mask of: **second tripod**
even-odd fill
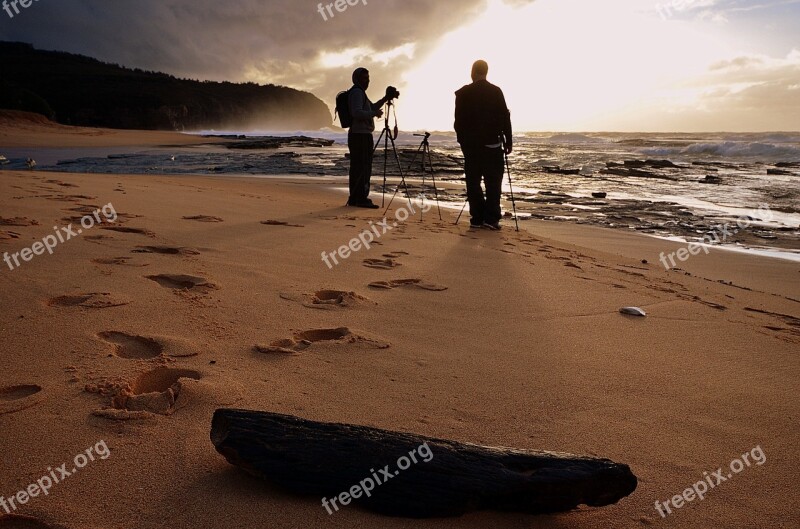
[[[438,190],[436,185],[435,174],[433,167],[432,158],[429,141],[431,135],[428,131],[421,134],[414,134],[415,137],[423,137],[421,143],[408,167],[407,173],[411,174],[412,169],[417,159],[421,153],[422,177],[422,185],[424,190],[426,183],[426,176],[428,169],[430,172],[434,192],[440,221],[442,219],[438,195]],[[395,192],[389,204],[390,206],[394,199],[399,189],[399,187]],[[424,200],[425,196],[423,191],[421,195],[424,207]],[[405,191],[408,193],[407,186]],[[428,165],[426,167],[426,160]]]

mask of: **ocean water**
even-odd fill
[[[519,217],[585,223],[695,241],[715,230],[715,226],[748,218],[748,228],[732,239],[720,244],[776,249],[800,255],[800,133],[685,134],[677,133],[523,133],[515,134],[515,152],[508,158]],[[265,177],[276,175],[346,176],[348,169],[346,131],[324,130],[284,132],[258,131],[200,131],[201,135],[242,135],[248,138],[306,136],[334,141],[333,146],[309,146],[300,142],[277,149],[238,150],[220,144],[179,148],[123,149],[0,149],[11,162],[1,168],[25,168],[24,159],[33,156],[41,170],[122,174],[208,174]],[[463,176],[461,152],[453,132],[432,132],[429,139],[436,178],[458,182]],[[422,139],[411,132],[402,132],[396,141],[404,170],[415,192],[432,192],[430,185],[419,186],[420,163],[408,168]],[[457,189],[441,192],[440,199],[461,206],[464,193]],[[373,182],[379,192],[383,168],[382,147],[376,157]],[[400,176],[392,154],[389,158],[388,175]]]

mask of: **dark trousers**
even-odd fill
[[[502,148],[488,148],[484,146],[461,146],[465,159],[465,170],[468,200],[470,205],[471,219],[472,224],[492,223],[499,222],[502,216],[500,203],[502,184],[504,173],[504,156]],[[482,178],[485,184],[486,192],[485,197],[481,184]]]
[[[370,189],[370,181],[372,173],[373,153],[374,146],[372,134],[354,133],[348,134],[348,144],[350,155],[349,187],[350,193],[349,203],[354,204],[368,200]]]

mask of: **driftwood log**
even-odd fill
[[[230,463],[289,492],[323,498],[336,498],[367,478],[384,476],[385,483],[374,487],[369,498],[362,494],[353,504],[384,515],[422,518],[452,516],[483,509],[529,513],[549,513],[567,511],[582,505],[601,506],[613,504],[632,493],[637,485],[637,479],[628,466],[604,459],[549,452],[486,447],[360,426],[316,422],[282,414],[230,409],[217,409],[213,418],[210,438],[216,449]],[[405,470],[398,470],[398,460],[426,443],[432,457],[425,463],[419,450],[416,463]],[[389,469],[386,475],[380,469]]]

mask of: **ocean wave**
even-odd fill
[[[603,137],[590,136],[582,134],[572,133],[564,134],[557,134],[545,139],[545,141],[552,143],[574,144],[589,143],[609,143],[613,140]]]
[[[800,134],[796,133],[788,133],[775,132],[771,133],[739,133],[727,135],[723,135],[719,138],[724,141],[741,142],[768,143],[776,144],[787,143],[800,144]]]
[[[643,149],[642,153],[648,156],[658,156],[667,157],[673,155],[699,155],[723,157],[748,158],[766,158],[772,161],[793,161],[800,160],[800,148],[791,145],[756,142],[740,142],[726,141],[724,142],[698,143],[680,148],[653,148]]]

